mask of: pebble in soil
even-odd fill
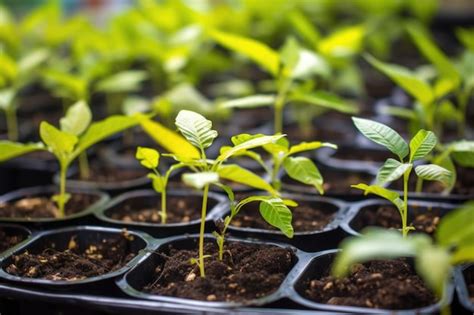
[[[206,301],[217,301],[238,302],[247,301],[267,296],[277,290],[297,260],[292,250],[275,246],[234,242],[226,242],[225,249],[222,262],[218,259],[216,243],[205,243],[205,254],[211,256],[205,259],[205,278],[200,277],[199,270],[196,264],[191,264],[190,259],[199,257],[197,248],[189,250],[177,249],[171,247],[157,254],[161,256],[163,260],[162,264],[158,265],[155,270],[152,281],[142,289],[147,293]]]
[[[423,307],[436,303],[435,295],[426,286],[422,280],[415,272],[412,266],[405,259],[397,259],[393,260],[375,260],[362,264],[357,264],[352,267],[349,276],[339,279],[330,276],[328,269],[320,278],[308,280],[304,285],[304,290],[303,295],[307,298],[319,303],[334,305],[342,305],[373,308],[388,309],[411,309]]]
[[[54,248],[54,245],[46,248],[37,253],[25,251],[17,255],[12,256],[12,263],[6,267],[6,271],[13,275],[22,277],[60,281],[58,280],[75,281],[106,274],[117,270],[121,268],[137,254],[130,249],[130,242],[134,237],[125,232],[123,234],[116,237],[105,238],[89,244],[85,248],[81,248],[76,240],[76,237],[72,237],[69,241],[68,248],[63,250]]]
[[[2,203],[0,203],[0,217],[32,219],[37,218],[54,218],[58,217],[58,209],[56,203],[49,197],[26,197],[21,199]],[[65,208],[66,217],[80,212],[86,209],[99,199],[99,197],[95,195],[81,194],[72,194]]]

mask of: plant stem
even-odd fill
[[[422,192],[423,184],[423,179],[419,177],[417,178],[416,187],[416,193],[420,193]]]
[[[208,195],[209,189],[209,184],[207,184],[204,188],[202,204],[201,215],[200,233],[199,238],[199,261],[200,275],[203,279],[205,277],[204,258],[204,237],[206,220]]]
[[[90,171],[87,153],[86,150],[79,155],[79,170],[81,180],[88,179],[90,175]]]
[[[10,141],[18,141],[18,123],[16,113],[16,108],[13,106],[9,106],[5,111],[6,118],[7,124],[8,137]]]
[[[272,185],[275,190],[279,191],[281,187],[280,188],[281,184],[280,181],[278,179],[278,173],[280,169],[281,163],[280,159],[276,156],[274,156],[273,161],[274,159],[273,172],[272,170],[271,183]]]
[[[404,175],[403,180],[403,188],[404,192],[403,197],[403,202],[402,223],[402,235],[405,239],[406,238],[408,233],[407,224],[408,204],[408,183],[410,172],[411,171],[407,171]]]
[[[287,94],[290,86],[291,81],[287,80],[286,80],[282,83],[281,87],[278,92],[274,105],[274,130],[275,134],[282,133],[283,131],[283,110],[285,105],[286,99]]]
[[[58,204],[59,212],[59,217],[62,218],[65,216],[65,211],[66,191],[66,180],[67,164],[64,163],[60,163],[60,191]]]
[[[161,194],[161,222],[162,224],[166,224],[167,217],[166,200],[166,188],[165,188],[164,188]],[[166,187],[166,183],[165,186]]]

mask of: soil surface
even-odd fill
[[[23,277],[52,280],[59,281],[57,280],[75,281],[97,276],[118,270],[134,257],[135,253],[130,250],[129,243],[130,235],[125,233],[119,237],[103,239],[99,241],[88,244],[86,248],[81,248],[76,241],[76,237],[71,238],[67,249],[59,250],[53,246],[46,248],[39,253],[30,253],[26,251],[18,255],[13,255],[13,263],[6,267],[6,271],[10,274]]]
[[[336,214],[335,210],[330,206],[318,205],[297,201],[298,205],[297,207],[290,207],[293,216],[292,223],[295,232],[306,232],[323,230],[334,218]],[[237,227],[252,228],[270,230],[277,230],[276,228],[268,224],[261,216],[259,210],[259,203],[251,203],[241,209],[238,215],[232,220],[231,225]]]
[[[158,195],[156,198],[145,197],[129,199],[106,211],[105,214],[115,220],[119,220],[125,222],[138,222],[161,223],[161,199]],[[187,223],[200,218],[200,207],[202,198],[198,197],[168,196],[167,197],[167,223]],[[211,202],[209,209],[213,206]]]
[[[24,235],[20,233],[16,234],[12,233],[7,233],[4,229],[0,228],[0,253],[1,253],[10,248],[21,242],[25,239]]]
[[[0,203],[0,217],[15,218],[54,218],[58,216],[58,209],[56,203],[51,198],[45,197],[26,197],[21,199],[5,203]],[[70,199],[66,205],[65,210],[66,217],[83,211],[97,201],[99,197],[95,195],[83,194],[72,194]]]
[[[90,174],[88,178],[80,178],[79,173],[75,174],[71,179],[77,180],[81,180],[93,182],[106,183],[110,183],[131,180],[146,176],[147,172],[145,169],[139,169],[141,168],[133,169],[126,169],[122,168],[103,165],[93,164],[90,169]]]
[[[401,229],[401,220],[399,212],[395,207],[389,205],[387,206],[380,206],[375,209],[371,208],[362,209],[358,216],[356,217],[351,225],[357,230],[360,230],[368,226],[377,226],[385,228],[392,228]],[[432,235],[435,231],[440,221],[441,217],[440,211],[437,209],[426,210],[426,208],[409,208],[409,213],[413,213],[413,217],[412,221],[409,214],[408,220],[408,224],[414,227],[416,231]]]
[[[199,257],[197,248],[190,250],[181,250],[170,248],[158,254],[163,257],[163,263],[156,267],[152,282],[142,289],[148,293],[207,301],[234,301],[238,302],[251,300],[267,296],[277,290],[289,272],[296,262],[295,256],[291,250],[274,246],[229,242],[225,244],[223,260],[219,260],[217,254],[217,246],[214,242],[205,244],[205,254],[212,256],[205,259],[206,278],[201,278],[199,274],[199,268],[195,265],[190,264],[190,259]]]
[[[413,268],[409,263],[402,259],[395,260],[376,260],[361,264],[354,265],[351,270],[350,274],[346,277],[341,279],[337,279],[329,275],[329,270],[326,271],[321,278],[306,280],[304,292],[305,297],[319,303],[335,305],[345,305],[374,308],[389,309],[412,309],[430,305],[435,303],[436,299],[433,293],[427,288],[422,280],[415,272]]]
[[[386,161],[386,159],[392,157],[390,153],[381,150],[359,149],[349,149],[341,148],[336,151],[332,156],[332,158],[344,160],[354,160],[366,162],[378,162],[382,163]]]
[[[325,171],[324,168],[321,172],[323,176],[324,180],[323,186],[326,194],[345,194],[358,195],[363,193],[357,189],[351,188],[351,185],[362,183],[369,183],[373,180],[373,176],[368,174],[352,172],[339,172],[336,170],[331,170]],[[315,188],[298,182],[285,175],[282,179],[282,183],[299,186],[305,191],[309,190],[316,193]]]

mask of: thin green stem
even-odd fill
[[[203,279],[205,277],[204,256],[204,237],[206,221],[207,209],[207,205],[209,189],[209,184],[207,184],[204,188],[202,204],[201,215],[200,231],[199,240],[199,263],[200,275]]]
[[[422,192],[423,184],[423,179],[419,177],[418,176],[416,183],[416,193],[420,193]]]
[[[408,183],[409,179],[410,171],[406,171],[404,175],[403,180],[403,192],[404,190],[403,198],[403,202],[402,223],[402,234],[404,238],[407,237],[408,231],[407,223],[408,205]]]
[[[271,183],[274,189],[278,191],[280,190],[281,186],[281,184],[279,180],[278,179],[278,173],[280,169],[281,165],[281,163],[280,159],[276,156],[275,155],[273,159],[274,161],[273,168],[271,176]]]
[[[161,222],[162,224],[166,224],[167,216],[167,209],[166,202],[167,204],[166,197],[166,184],[164,184],[165,188],[164,186],[162,193],[161,194]]]
[[[290,87],[290,85],[291,81],[287,80],[283,82],[278,92],[274,105],[274,131],[276,134],[284,132],[283,131],[283,111],[286,101],[287,94]]]
[[[90,171],[88,158],[86,150],[79,154],[79,169],[80,177],[82,180],[87,179],[90,177]]]
[[[59,213],[59,217],[62,218],[65,216],[66,193],[66,177],[67,169],[68,167],[66,163],[60,163],[60,189],[58,203]]]
[[[14,141],[18,141],[19,136],[18,129],[18,124],[15,106],[9,106],[5,111],[7,126],[8,136],[9,140]]]

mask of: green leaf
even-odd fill
[[[445,249],[432,246],[427,246],[419,249],[419,251],[416,257],[415,264],[417,272],[421,275],[430,288],[434,290],[439,298],[443,295],[445,286],[451,274],[451,270],[450,255]]]
[[[337,58],[343,57],[348,57],[357,53],[361,51],[362,47],[363,39],[366,31],[364,25],[356,25],[343,28],[334,32],[325,38],[319,41],[318,46],[320,52],[324,55]]]
[[[78,141],[77,136],[60,130],[55,127],[47,122],[43,121],[40,125],[40,136],[42,140],[46,145],[50,151],[58,157],[58,159],[62,159],[72,153]]]
[[[137,70],[129,70],[127,71],[123,71],[110,76],[98,82],[96,86],[96,90],[101,92],[110,93],[115,93],[132,92],[136,91],[140,88],[140,84],[147,79],[147,74],[145,71]]]
[[[385,125],[371,120],[353,117],[352,119],[355,125],[360,132],[366,137],[376,143],[382,145],[392,152],[398,156],[401,160],[408,155],[409,151],[408,145],[405,141],[396,131],[389,127]]]
[[[273,105],[275,103],[276,95],[251,95],[253,96],[248,96],[240,98],[220,102],[218,106],[225,108],[254,108]]]
[[[235,146],[224,152],[217,157],[216,161],[221,162],[226,160],[232,156],[237,155],[242,152],[251,149],[273,143],[284,137],[284,135],[277,135],[267,136],[264,135],[257,137],[241,143]]]
[[[221,165],[217,170],[219,177],[225,179],[229,180],[248,186],[266,191],[273,195],[277,195],[278,194],[269,183],[256,174],[250,171],[235,164],[231,164],[229,165]]]
[[[433,92],[429,84],[425,81],[419,78],[414,74],[407,69],[403,67],[396,65],[384,63],[369,55],[367,55],[365,59],[380,71],[389,77],[402,88],[419,101],[424,104],[430,104],[433,102],[434,98]]]
[[[403,238],[399,232],[391,230],[376,228],[368,230],[359,237],[352,237],[345,240],[340,244],[341,251],[336,257],[332,267],[332,274],[337,277],[342,277],[348,274],[351,266],[356,263],[362,263],[376,259],[389,259],[401,257],[411,257],[416,256],[419,248],[431,243],[431,241],[428,236],[420,234],[409,238]]]
[[[43,74],[46,83],[54,88],[54,94],[64,98],[69,98],[75,100],[87,99],[88,93],[88,81],[83,78],[74,75],[53,70],[46,70]]]
[[[0,162],[6,161],[8,160],[31,152],[45,149],[41,143],[30,143],[26,144],[8,141],[6,140],[0,140]]]
[[[474,141],[461,140],[450,144],[448,148],[451,152],[451,156],[452,156],[456,163],[463,167],[469,167],[474,168]]]
[[[295,10],[289,14],[289,19],[292,25],[295,29],[313,48],[317,48],[317,45],[321,37],[321,35],[319,31],[309,19],[299,11]]]
[[[474,222],[474,202],[472,201],[465,204],[459,208],[448,213],[443,217],[435,232],[436,239],[439,244],[446,247],[456,247],[468,240],[474,239],[474,224],[466,224]]]
[[[134,157],[140,161],[141,165],[149,169],[154,169],[158,168],[160,155],[158,151],[154,149],[145,147],[142,147],[138,146],[136,152],[136,156]]]
[[[416,167],[415,170],[417,176],[425,180],[435,181],[439,181],[440,182],[446,186],[448,186],[451,181],[452,172],[442,167],[435,164],[429,164],[427,165],[421,165]]]
[[[364,195],[366,195],[370,193],[381,197],[391,202],[396,206],[399,211],[401,211],[404,209],[404,205],[402,200],[400,198],[399,194],[395,192],[379,186],[375,185],[368,185],[362,183],[355,185],[351,185],[352,188],[356,188],[364,191]]]
[[[212,130],[212,122],[201,115],[197,113],[191,111],[185,110],[181,110],[177,115],[175,123],[179,130],[186,139],[192,144],[203,151],[211,145],[213,141],[218,135],[217,131]]]
[[[417,47],[421,52],[437,69],[441,76],[445,76],[449,79],[447,80],[451,86],[450,90],[454,89],[459,85],[460,81],[460,76],[455,66],[449,59],[436,45],[429,37],[424,28],[418,23],[413,22],[407,24],[407,30]]]
[[[289,142],[287,138],[286,137],[282,137],[273,143],[270,143],[263,146],[264,150],[273,155],[274,156],[278,156],[289,153]]]
[[[165,184],[163,178],[163,177],[153,173],[151,173],[146,176],[152,180],[152,184],[153,188],[156,192],[161,193],[165,190]]]
[[[215,30],[211,30],[209,35],[220,44],[231,50],[241,54],[249,58],[269,72],[274,76],[277,76],[280,62],[278,53],[266,45],[258,41],[248,38]]]
[[[337,145],[330,143],[317,141],[314,141],[310,142],[302,142],[296,145],[291,146],[289,150],[288,155],[292,155],[298,153],[306,151],[320,149],[318,148],[324,147],[328,147],[333,149],[337,149]]]
[[[179,134],[169,129],[157,122],[152,120],[144,115],[137,115],[137,118],[141,126],[146,133],[161,146],[169,152],[173,153],[180,156],[187,157],[191,159],[197,159],[201,157],[198,150]]]
[[[290,210],[284,203],[280,198],[273,198],[261,201],[259,209],[260,213],[267,223],[279,229],[283,234],[289,238],[292,238],[294,235],[294,230],[291,224],[292,218],[292,214]]]
[[[394,159],[390,158],[385,161],[384,165],[380,168],[377,174],[377,181],[376,179],[377,185],[382,186],[387,183],[398,179],[409,170],[411,169],[413,165],[409,163],[401,163]]]
[[[92,118],[92,114],[90,110],[88,105],[83,101],[78,101],[69,108],[66,113],[65,117],[61,118],[60,121],[61,130],[68,133],[78,136],[82,134],[87,128],[91,122]]]
[[[201,189],[205,187],[204,186],[216,183],[220,182],[219,181],[219,177],[218,173],[214,172],[200,172],[196,173],[186,173],[182,175],[182,179],[185,184],[192,187],[197,189]]]
[[[344,113],[351,114],[356,114],[359,110],[357,105],[350,102],[342,99],[336,95],[322,90],[311,93],[304,93],[298,92],[290,95],[289,100],[292,101],[305,103],[316,106]]]
[[[474,246],[471,242],[471,244],[467,244],[463,246],[456,249],[452,257],[451,258],[451,263],[454,264],[470,263],[474,262]]]
[[[0,90],[0,109],[1,109],[5,111],[13,106],[14,106],[14,101],[16,94],[14,89],[13,88],[10,88],[6,89]]]
[[[295,180],[305,184],[314,186],[320,194],[324,194],[323,182],[323,178],[321,174],[316,166],[313,161],[305,157],[287,157],[283,162],[284,169],[290,177]]]
[[[30,76],[32,71],[33,71],[45,61],[46,61],[50,54],[48,50],[46,49],[38,49],[32,52],[31,52],[25,56],[19,61],[18,66],[19,72],[20,72],[22,76]]]
[[[410,141],[410,161],[415,161],[423,158],[427,155],[433,150],[437,143],[437,138],[433,132],[421,129],[417,133]]]
[[[138,124],[138,120],[134,117],[119,115],[114,115],[116,116],[111,116],[105,119],[91,124],[87,130],[80,138],[74,154],[76,156],[93,145],[117,133],[134,126]]]

